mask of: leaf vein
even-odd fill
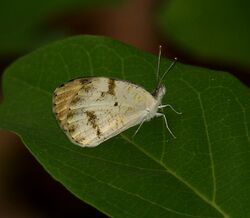
[[[65,163],[59,162],[63,165],[67,167],[75,170],[79,172],[79,173],[91,178],[95,180],[100,183],[104,184],[112,188],[125,193],[134,197],[139,198],[139,199],[144,201],[153,205],[161,208],[162,209],[175,214],[184,216],[189,217],[203,218],[205,217],[197,216],[196,216],[189,214],[184,213],[171,209],[159,204],[158,203],[145,198],[138,194],[135,194],[132,192],[127,191],[110,183],[106,182],[103,181],[85,172],[79,170],[79,169],[72,167],[72,166]]]
[[[50,97],[51,97],[51,93],[45,89],[43,89],[38,86],[34,86],[24,80],[21,80],[20,78],[12,76],[9,75],[9,78],[13,80],[15,80],[20,83],[24,85],[29,87],[31,89],[36,90]]]
[[[211,201],[194,187],[185,180],[180,176],[173,171],[173,170],[168,167],[163,163],[155,158],[151,155],[145,150],[140,146],[123,134],[120,134],[124,140],[133,145],[151,159],[165,168],[167,172],[173,176],[178,180],[181,182],[198,196],[205,202],[214,208],[224,216],[225,218],[229,218],[230,216],[217,205],[216,202]]]
[[[200,92],[199,92],[190,84],[186,81],[182,79],[180,80],[185,83],[189,88],[193,90],[193,92],[197,95],[199,102],[203,119],[203,120],[205,131],[208,146],[208,150],[211,164],[211,171],[213,183],[212,202],[215,202],[216,196],[216,180],[215,171],[213,155],[212,150],[212,145],[208,129],[208,124],[205,113],[205,108],[204,108]]]

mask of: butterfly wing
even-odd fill
[[[156,104],[156,100],[151,94],[141,87],[126,81],[119,80],[103,77],[90,77],[73,80],[56,89],[54,93],[53,104],[54,102],[53,110],[57,119],[71,141],[83,147],[93,147],[129,128],[140,123],[145,117],[147,113],[146,109],[151,107]]]

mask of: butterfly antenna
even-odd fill
[[[177,58],[176,56],[174,59],[174,60],[164,73],[158,82],[157,88],[158,87],[159,87],[166,74],[171,70],[176,63],[178,59]]]
[[[163,46],[159,45],[159,50],[158,57],[157,68],[156,77],[157,85],[159,82],[159,72],[160,68],[161,54],[162,47]]]

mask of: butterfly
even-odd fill
[[[139,124],[139,126],[134,135],[138,132],[143,123],[150,120],[154,117],[163,117],[165,121],[166,127],[175,139],[175,137],[168,125],[165,114],[158,112],[158,110],[165,107],[169,107],[177,113],[172,106],[168,104],[164,105],[161,104],[162,99],[165,94],[166,90],[165,86],[161,84],[162,80],[166,74],[173,67],[177,60],[175,59],[158,82],[157,86],[152,94],[147,91],[142,87],[128,81],[104,77],[85,77],[72,80],[55,89],[53,97],[53,112],[61,127],[72,142],[82,147],[94,147],[124,131],[129,128]],[[160,46],[158,59],[157,78],[158,78],[161,54],[161,46]]]

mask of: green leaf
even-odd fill
[[[199,58],[209,59],[218,63],[223,62],[231,66],[236,64],[240,66],[250,68],[249,58],[250,60],[250,45],[249,41],[250,37],[250,1],[244,0],[222,0],[218,1],[214,0],[209,1],[195,0],[188,1],[188,3],[184,0],[171,0],[173,1],[168,1],[161,7],[159,19],[160,25],[166,34],[183,50]]]
[[[48,25],[49,18],[52,19],[59,15],[68,11],[70,12],[78,10],[82,10],[102,6],[106,4],[116,4],[122,0],[52,0],[42,0],[38,1],[28,0],[0,0],[0,25],[1,29],[0,40],[0,54],[13,53],[19,52],[24,50],[26,51],[45,43],[54,39],[61,38],[66,35],[72,34],[68,28],[63,29],[49,28],[49,23]]]
[[[178,63],[165,78],[165,84],[168,90],[162,102],[171,104],[183,114],[179,116],[169,109],[165,111],[170,127],[178,139],[173,139],[167,131],[161,118],[156,118],[148,122],[144,123],[138,134],[132,139],[133,133],[137,127],[132,128],[94,148],[82,148],[71,143],[58,125],[52,111],[52,97],[54,89],[61,84],[76,77],[94,76],[104,76],[124,79],[140,85],[150,91],[154,90],[157,57],[129,46],[108,38],[91,36],[79,36],[55,43],[34,52],[18,60],[6,70],[3,80],[4,101],[0,107],[0,124],[1,128],[16,132],[21,138],[31,152],[50,174],[75,195],[112,217],[249,217],[250,175],[250,94],[248,89],[232,76],[224,72],[219,72]],[[161,73],[170,65],[171,61],[163,59],[161,66]]]

